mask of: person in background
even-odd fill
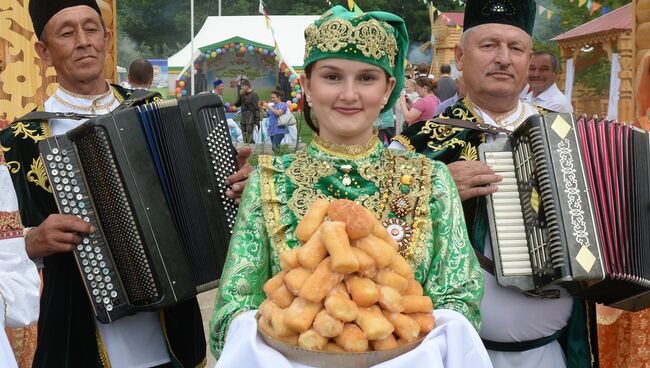
[[[213,82],[213,93],[217,94],[219,97],[223,97],[223,92],[225,88],[225,86],[224,82],[220,79],[215,79]]]
[[[402,94],[406,95],[408,103],[407,105],[409,108],[420,98],[416,90],[417,86],[414,79],[410,78],[405,78],[404,83],[404,88]],[[400,101],[399,99],[394,106],[394,112],[396,123],[395,122],[396,130],[395,134],[400,134],[408,125],[405,119]]]
[[[240,69],[240,73],[238,75],[235,79],[235,85],[238,99],[240,98],[242,83],[242,81],[247,80],[248,82],[248,77],[246,76],[245,71],[244,69]]]
[[[252,88],[249,80],[245,79],[240,81],[241,86],[239,98],[235,104],[236,107],[241,107],[241,126],[243,133],[245,143],[253,143],[253,132],[255,127],[259,125],[261,114],[259,103],[259,97],[255,91]]]
[[[454,96],[457,92],[457,88],[456,83],[452,80],[450,76],[451,70],[451,66],[446,64],[441,66],[440,69],[441,76],[436,80],[437,84],[435,94],[440,101],[444,101]]]
[[[135,60],[130,64],[127,77],[127,81],[133,90],[147,90],[151,87],[153,80],[153,66],[148,60],[140,58]]]
[[[410,101],[406,95],[401,95],[399,101],[405,120],[409,126],[418,121],[425,121],[433,118],[436,107],[440,104],[440,100],[434,95],[435,83],[427,77],[421,77],[416,78],[417,92],[420,98],[409,106]]]
[[[553,53],[545,51],[539,51],[533,53],[528,72],[528,82],[530,89],[526,97],[526,101],[551,111],[566,113],[571,113],[574,111],[570,101],[559,89],[555,83],[559,73],[559,63],[557,57]]]
[[[384,112],[380,114],[376,120],[374,125],[377,130],[379,140],[386,146],[388,146],[395,134],[395,117],[393,113],[393,109],[389,109]]]
[[[285,114],[288,108],[285,102],[283,102],[283,92],[279,90],[273,90],[271,93],[271,99],[272,105],[268,104],[267,106],[269,118],[268,129],[268,135],[271,139],[273,152],[276,152],[280,146],[282,140],[287,132],[287,128],[285,127],[278,126],[279,117]]]
[[[448,107],[453,105],[458,100],[466,97],[466,88],[463,76],[463,72],[461,70],[456,77],[455,83],[457,88],[457,92],[451,97],[447,99],[440,103],[436,109],[434,113],[434,117],[439,115],[445,111]]]
[[[417,72],[414,77],[414,79],[416,79],[420,77],[426,77],[434,81],[435,77],[431,72],[430,73],[431,69],[429,65],[425,63],[421,63],[416,65],[416,72]]]

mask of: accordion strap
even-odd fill
[[[464,128],[473,130],[477,130],[485,133],[496,134],[502,133],[508,135],[508,136],[512,134],[512,132],[506,129],[499,127],[494,126],[484,123],[480,122],[457,119],[449,118],[451,119],[434,118],[430,120],[432,121],[441,124],[449,125]]]
[[[482,268],[486,271],[493,275],[495,275],[494,262],[477,250],[475,249],[474,251],[481,267]]]

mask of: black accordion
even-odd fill
[[[571,114],[548,113],[531,117],[507,138],[498,138],[479,147],[479,158],[504,178],[497,192],[487,197],[488,215],[497,282],[504,286],[514,287],[524,291],[534,291],[549,285],[562,285],[576,296],[624,310],[637,311],[650,307],[650,134],[635,128],[612,121],[581,117],[576,122]]]
[[[42,157],[60,213],[78,216],[93,225],[97,231],[85,237],[73,252],[97,318],[102,324],[139,311],[163,309],[218,286],[237,209],[236,203],[225,196],[224,179],[237,170],[236,151],[232,144],[221,99],[212,93],[174,100],[159,101],[128,108],[89,120],[64,135],[51,137],[39,143]]]

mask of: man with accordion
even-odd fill
[[[594,307],[571,296],[564,288],[542,289],[541,295],[530,296],[520,291],[498,285],[495,277],[488,269],[493,257],[486,208],[486,196],[496,192],[502,179],[489,167],[479,161],[478,146],[513,131],[529,117],[544,111],[528,103],[519,101],[518,96],[525,84],[532,52],[532,32],[536,10],[535,1],[471,0],[466,2],[464,28],[460,44],[456,48],[456,66],[463,71],[468,95],[450,107],[435,121],[418,122],[395,138],[392,147],[413,150],[447,163],[457,185],[463,204],[470,238],[484,269],[485,292],[481,307],[484,324],[481,336],[495,367],[596,367],[598,360]]]
[[[196,299],[192,298],[160,312],[139,312],[109,324],[98,323],[95,319],[71,250],[79,244],[82,236],[96,231],[93,226],[74,215],[59,215],[39,151],[38,143],[53,135],[62,134],[85,121],[56,118],[48,120],[16,122],[0,132],[0,141],[6,162],[12,166],[11,175],[18,199],[21,217],[26,229],[26,249],[32,259],[42,259],[44,266],[44,285],[42,294],[37,351],[34,360],[34,367],[192,367],[199,366],[205,359],[206,348],[200,312]],[[31,0],[29,9],[38,41],[35,47],[39,56],[56,69],[59,88],[37,111],[99,115],[109,113],[131,96],[119,86],[110,85],[104,78],[104,60],[112,35],[105,27],[100,10],[95,0]]]

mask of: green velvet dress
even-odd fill
[[[478,330],[481,324],[479,306],[483,291],[483,277],[467,236],[461,205],[455,185],[445,165],[418,154],[388,150],[374,137],[364,145],[347,147],[330,144],[315,137],[311,145],[299,152],[279,157],[261,156],[257,170],[250,177],[241,203],[210,326],[210,347],[216,358],[220,355],[230,323],[242,312],[257,309],[265,297],[262,287],[267,280],[280,271],[278,256],[284,251],[301,245],[294,235],[296,225],[314,201],[320,198],[336,199],[341,198],[349,199],[369,209],[398,235],[400,250],[415,271],[416,279],[423,285],[425,294],[431,297],[436,309],[449,309],[462,313]]]

